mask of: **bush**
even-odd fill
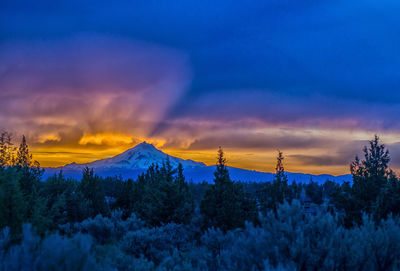
[[[136,257],[144,256],[145,258],[158,264],[166,257],[172,255],[174,249],[181,251],[186,251],[191,247],[191,243],[185,227],[182,225],[172,224],[168,224],[164,226],[153,228],[145,228],[135,231],[128,232],[122,240],[121,245],[122,250],[127,253]]]
[[[96,263],[95,259],[91,253],[92,243],[90,237],[80,234],[75,235],[73,238],[66,238],[57,234],[49,236],[41,241],[40,237],[33,235],[30,225],[24,225],[23,230],[23,235],[21,244],[15,245],[11,247],[6,251],[0,264],[0,270],[4,271],[21,270],[27,271],[34,270],[101,270],[101,266]]]
[[[71,236],[77,233],[83,233],[88,234],[94,238],[96,245],[103,245],[112,243],[116,243],[129,231],[133,231],[138,230],[144,227],[144,222],[139,219],[133,214],[128,218],[126,220],[122,220],[122,212],[113,212],[111,217],[105,217],[98,215],[94,218],[90,218],[83,221],[79,223],[70,223],[60,226],[60,231],[64,234]]]

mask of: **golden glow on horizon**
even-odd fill
[[[185,147],[168,147],[166,138],[138,138],[127,134],[111,133],[98,133],[96,134],[83,134],[76,144],[60,146],[61,137],[57,134],[47,134],[38,137],[36,143],[32,145],[32,151],[34,155],[34,159],[38,160],[43,167],[49,167],[61,166],[72,162],[81,163],[91,162],[100,159],[112,157],[121,153],[141,142],[145,141],[152,144],[169,155],[201,162],[207,165],[214,165],[216,161],[217,149],[204,149],[198,150],[188,149],[187,142],[193,142],[192,138],[184,140]],[[292,172],[298,172],[314,174],[331,174],[335,175],[348,174],[350,161],[344,161],[342,165],[322,165],[308,164],[298,156],[316,156],[317,157],[329,154],[335,155],[336,150],[333,148],[335,144],[332,145],[307,147],[305,148],[281,148],[285,157],[285,170]],[[247,148],[231,148],[222,146],[226,154],[229,166],[266,172],[274,172],[276,160],[277,150],[272,148],[268,149]],[[353,142],[360,141],[359,151],[361,151],[363,145],[362,141],[370,140],[372,136],[369,132],[361,131],[347,131],[341,130],[335,131],[331,130],[306,129],[294,131],[299,135],[303,137],[307,135],[318,138],[334,138],[337,140],[352,140]],[[387,144],[398,142],[399,135],[394,133],[388,133],[381,137],[384,143]],[[268,131],[277,132],[276,128],[273,128]],[[292,129],[289,129],[285,132],[290,133]]]
[[[33,149],[34,159],[38,160],[43,167],[57,167],[74,162],[79,163],[86,163],[101,159],[112,157],[128,149],[116,147],[115,148],[104,150],[98,150],[94,152],[89,150],[85,151],[81,149],[55,149],[53,150]],[[275,172],[276,151],[263,151],[255,153],[250,153],[247,151],[233,151],[228,149],[224,149],[228,160],[228,165],[234,167],[265,172]],[[292,172],[303,172],[314,174],[328,174],[339,175],[348,173],[348,165],[332,167],[323,166],[317,167],[300,164],[289,157],[290,153],[285,153],[285,170]],[[205,163],[207,165],[214,165],[216,162],[216,150],[191,151],[173,150],[169,150],[163,149],[164,152],[172,156],[179,157],[183,159],[189,159]]]
[[[125,145],[120,147],[108,148],[104,150],[97,150],[81,148],[32,148],[33,156],[34,159],[40,162],[41,166],[46,167],[56,167],[65,165],[73,162],[80,163],[86,163],[105,158],[109,158],[118,154],[126,150],[127,148]]]
[[[253,151],[240,151],[227,148],[224,148],[228,165],[232,167],[236,167],[250,170],[254,170],[264,172],[275,172],[277,151],[273,150],[267,150],[255,152]],[[342,166],[325,166],[305,165],[290,157],[290,155],[298,153],[284,152],[285,159],[284,164],[286,171],[296,173],[325,174],[340,175],[349,173],[349,167],[346,163]],[[208,165],[215,165],[217,157],[217,150],[188,151],[176,150],[162,150],[172,156],[179,157],[183,159],[189,159],[202,162]]]

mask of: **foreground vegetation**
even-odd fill
[[[4,132],[0,138],[0,230],[0,270],[400,270],[400,181],[389,168],[390,155],[376,136],[365,149],[363,160],[356,158],[350,167],[354,183],[337,184],[329,181],[321,185],[313,182],[306,184],[288,184],[284,170],[282,152],[278,155],[275,179],[269,183],[245,183],[235,182],[230,179],[222,149],[218,153],[218,160],[213,184],[204,183],[198,184],[189,183],[185,180],[182,166],[173,169],[168,160],[161,166],[153,165],[136,180],[123,180],[119,177],[101,178],[88,168],[84,170],[81,181],[64,178],[62,172],[41,182],[42,171],[38,163],[33,161],[24,137],[18,149],[13,149],[10,136]]]

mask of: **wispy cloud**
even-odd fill
[[[113,38],[106,36],[78,36],[69,39],[28,42],[11,42],[0,45],[0,90],[0,121],[2,128],[14,131],[18,134],[26,134],[34,147],[52,146],[77,147],[90,144],[99,145],[130,145],[138,138],[145,138],[151,129],[163,118],[165,113],[185,91],[191,78],[190,68],[187,57],[175,50],[128,39]]]

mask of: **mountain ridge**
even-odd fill
[[[64,166],[52,168],[45,168],[44,179],[62,170],[63,174],[68,177],[80,179],[82,171],[85,167],[93,168],[95,173],[103,177],[114,176],[121,176],[125,179],[129,178],[136,179],[138,175],[146,171],[151,164],[157,164],[161,166],[168,159],[173,167],[177,167],[180,162],[183,165],[185,178],[194,182],[202,182],[200,181],[212,182],[215,165],[209,166],[201,162],[175,157],[167,154],[158,149],[153,145],[145,141],[113,157],[102,159],[87,163],[78,164],[73,162]],[[294,173],[286,172],[289,182],[309,183],[311,180],[321,183],[330,180],[339,183],[346,181],[351,181],[351,175],[343,175],[335,176],[327,174],[316,175],[303,173]],[[245,182],[264,182],[273,180],[274,173],[256,171],[232,167],[228,167],[232,179]]]

